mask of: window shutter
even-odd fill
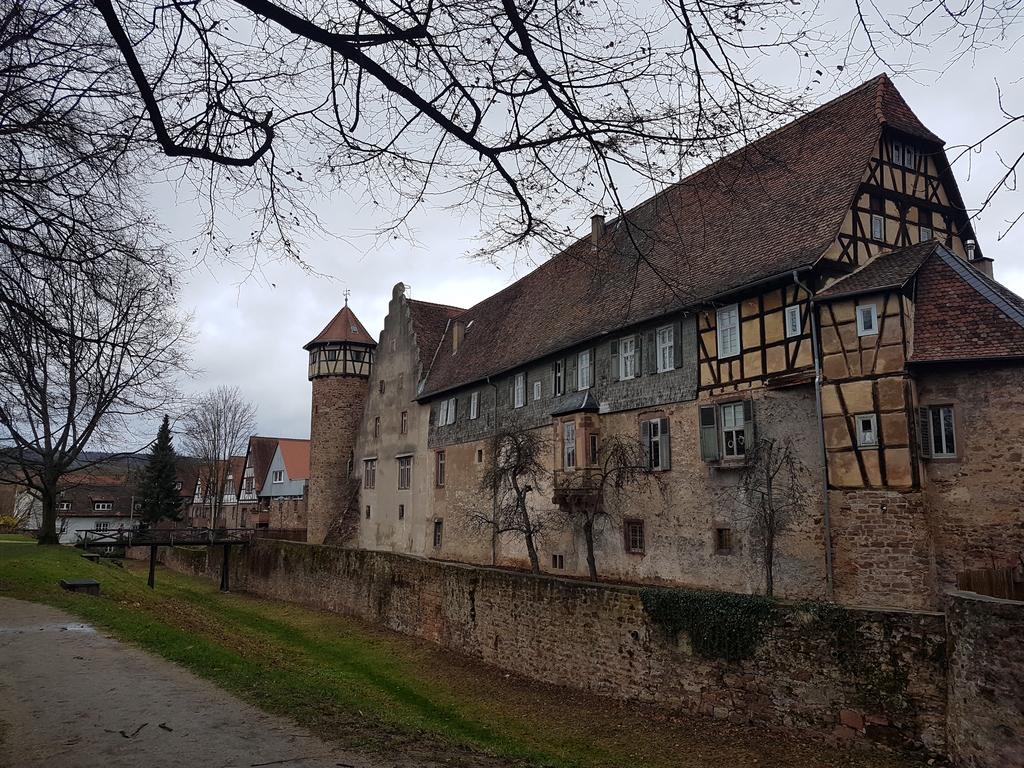
[[[577,365],[577,355],[571,355],[565,359],[564,367],[565,377],[565,392],[572,392],[578,390]]]
[[[650,422],[645,420],[640,422],[640,431],[641,441],[643,448],[646,466],[650,467],[651,460],[650,451]]]
[[[634,354],[634,362],[635,376],[640,377],[643,373],[644,366],[643,363],[644,358],[643,356],[644,350],[643,337],[643,333],[639,333],[634,336],[635,341]]]
[[[458,400],[457,398],[452,398],[450,402],[449,421],[450,424],[454,424],[457,420]]]
[[[612,340],[609,345],[610,355],[610,361],[611,369],[609,379],[611,381],[618,381],[620,372],[619,360],[618,341],[616,340]]]
[[[671,452],[670,425],[668,417],[660,420],[660,427],[659,432],[661,469],[671,469]]]
[[[656,342],[655,331],[652,330],[645,333],[644,356],[644,374],[652,374],[657,372],[657,346]]]
[[[551,368],[551,390],[553,396],[559,394],[557,387],[557,363],[552,363]]]
[[[682,364],[682,323],[678,321],[673,324],[673,362],[675,368],[680,368]]]
[[[928,407],[917,407],[918,433],[920,455],[923,459],[932,457],[932,440],[930,415]]]
[[[753,410],[753,399],[743,400],[744,428],[745,451],[749,454],[754,448],[756,437],[755,422]]]
[[[514,395],[515,397],[515,376],[513,375],[509,381],[508,396],[508,405],[510,408],[514,408],[515,402]]]
[[[589,378],[590,386],[592,387],[596,386],[596,348],[592,348],[589,352]]]
[[[699,410],[699,422],[701,457],[705,461],[718,461],[721,457],[717,420],[717,406],[702,406]]]

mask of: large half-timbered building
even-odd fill
[[[992,279],[992,262],[983,256],[939,138],[920,122],[886,76],[880,76],[664,190],[617,221],[594,216],[590,234],[504,290],[467,309],[411,300],[397,284],[379,341],[374,342],[347,307],[308,348],[314,389],[310,527],[313,541],[331,537],[359,547],[482,563],[525,565],[522,540],[491,536],[469,521],[489,501],[480,489],[491,434],[509,420],[548,436],[550,484],[532,493],[537,517],[558,521],[559,479],[588,470],[611,434],[639,439],[665,490],[634,496],[598,533],[596,560],[601,576],[628,581],[684,584],[750,592],[764,588],[736,488],[752,445],[761,438],[793,438],[807,502],[776,544],[776,592],[790,597],[833,597],[847,603],[931,607],[962,570],[1018,562],[1024,541],[1024,301]],[[587,567],[580,530],[552,523],[540,538],[542,567],[557,574],[586,575]]]

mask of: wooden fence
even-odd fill
[[[957,589],[967,591],[998,598],[1024,601],[1024,567],[968,570],[957,574]]]

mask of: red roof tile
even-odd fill
[[[885,124],[932,139],[884,75],[874,79],[679,182],[629,211],[623,219],[608,223],[598,249],[593,248],[588,237],[577,242],[512,285],[467,310],[461,317],[471,323],[457,355],[438,355],[427,375],[424,395],[430,395],[514,369],[529,362],[633,324],[708,301],[758,281],[814,264],[836,237]]]
[[[324,343],[339,342],[352,342],[376,346],[376,342],[370,335],[346,303],[346,304],[317,336],[303,347],[308,350],[313,345]]]
[[[410,299],[406,299],[416,340],[421,375],[429,369],[448,324],[449,320],[465,313],[465,309],[447,305],[438,304]]]
[[[824,290],[816,294],[819,299],[829,299],[860,294],[884,289],[901,288],[914,277],[923,262],[942,246],[935,239],[926,242],[888,252],[875,257],[853,272],[837,280]]]
[[[289,480],[304,480],[309,478],[310,470],[310,440],[280,438],[277,443],[282,455]]]

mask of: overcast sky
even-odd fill
[[[351,289],[350,306],[375,336],[382,327],[392,289],[397,282],[406,283],[413,298],[468,307],[522,275],[530,264],[504,264],[500,268],[466,259],[478,226],[477,219],[462,220],[455,211],[424,208],[414,220],[416,243],[397,238],[382,245],[350,238],[378,223],[373,210],[351,208],[347,200],[324,199],[317,206],[332,235],[311,237],[303,244],[303,255],[314,273],[286,263],[269,263],[259,276],[230,265],[204,264],[186,274],[182,302],[194,313],[198,337],[194,363],[203,373],[185,386],[195,392],[223,384],[236,385],[257,407],[260,434],[308,438],[310,415],[310,385],[306,377],[306,355],[301,346],[316,335],[343,304],[342,290]],[[951,146],[973,142],[1000,123],[993,77],[1005,75],[1013,57],[997,50],[962,61],[942,75],[920,74],[914,79],[895,76],[896,85],[923,122]],[[975,226],[985,255],[995,259],[995,277],[1018,293],[1024,295],[1024,223],[1001,240],[996,239],[1024,203],[1020,193],[1006,193]],[[968,207],[978,204],[1001,172],[998,149],[1019,152],[1024,134],[1023,128],[954,169]],[[189,202],[167,187],[156,195],[161,217],[169,233],[183,243],[195,235],[196,216]],[[819,92],[820,104],[846,88]],[[646,189],[631,196],[634,203],[648,196]],[[589,221],[579,221],[579,233],[587,231]]]

